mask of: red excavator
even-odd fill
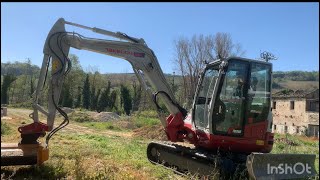
[[[178,104],[162,71],[154,52],[149,48],[143,39],[135,38],[120,32],[113,32],[97,28],[93,28],[66,21],[61,17],[54,25],[48,35],[43,50],[44,56],[33,105],[34,112],[30,115],[34,122],[18,128],[21,135],[21,141],[16,147],[1,145],[1,166],[14,165],[40,164],[48,159],[48,148],[50,138],[59,130],[69,123],[68,116],[58,105],[63,82],[71,67],[71,63],[68,57],[70,47],[81,49],[116,57],[126,60],[132,65],[133,70],[139,81],[153,100],[155,107],[162,112],[157,100],[161,98],[170,114],[167,118],[160,119],[169,141],[159,142],[151,142],[147,148],[147,157],[153,163],[169,167],[179,172],[189,172],[210,177],[218,177],[224,179],[250,177],[254,179],[285,179],[311,177],[316,174],[314,164],[316,155],[310,154],[271,154],[275,136],[272,132],[271,92],[272,76],[272,64],[261,60],[255,60],[236,57],[232,57],[225,59],[219,59],[207,64],[203,71],[199,76],[199,81],[193,101],[192,108],[189,112]],[[66,24],[90,30],[97,33],[120,39],[122,41],[88,38],[74,32],[68,32],[64,29]],[[51,76],[49,82],[48,105],[47,109],[39,105],[39,98],[46,80],[50,62],[52,63]],[[22,149],[22,156],[3,156],[2,154],[13,149]],[[65,118],[59,126],[53,127],[57,110]],[[39,121],[38,112],[43,113],[47,118],[46,124]],[[45,143],[39,143],[38,139],[45,136],[48,131]],[[185,145],[186,141],[193,146]],[[287,173],[287,167],[292,168]],[[242,177],[239,174],[246,174]]]

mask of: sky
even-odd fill
[[[313,71],[319,71],[319,3],[219,3],[215,2],[209,3],[99,3],[13,3],[1,3],[1,62],[9,62],[19,61],[24,62],[29,58],[31,63],[41,67],[43,56],[43,46],[48,33],[56,21],[61,17],[68,21],[91,27],[100,28],[115,32],[119,31],[138,38],[143,38],[156,55],[164,73],[172,74],[176,70],[173,61],[175,56],[174,47],[174,41],[180,37],[190,38],[194,35],[213,35],[219,32],[229,33],[234,43],[239,43],[245,51],[244,57],[254,59],[260,57],[260,52],[268,51],[274,54],[279,60],[272,61],[274,71],[290,71],[294,70]],[[103,73],[129,73],[133,72],[130,64],[124,60],[88,51],[71,48],[70,53],[77,55],[81,65],[85,71],[97,70]],[[74,31],[91,38],[109,38],[89,31],[66,25],[66,31]]]

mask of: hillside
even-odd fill
[[[32,65],[30,61],[24,62],[24,63],[16,61],[13,63],[1,63],[1,76],[7,74],[13,74],[14,76],[27,75],[38,75],[40,72],[40,67],[39,67],[36,65]]]
[[[284,72],[280,71],[277,71],[273,72],[273,91],[275,92],[283,89],[287,89],[298,90],[298,89],[303,90],[310,90],[319,88],[319,71],[309,71],[311,72],[303,71],[292,71]]]
[[[23,62],[16,61],[13,63],[10,62],[6,63],[1,63],[1,75],[8,74],[12,74],[16,76],[24,74],[25,75],[29,75],[32,73],[37,73],[40,71],[40,67],[36,65],[31,64],[31,60],[27,60],[29,61]],[[274,71],[273,74],[273,78],[276,79],[281,79],[297,81],[319,81],[319,71]],[[135,76],[135,74],[133,73],[107,73],[104,75],[108,75],[123,76],[121,75],[126,74],[129,76]],[[165,76],[172,76],[172,74],[166,74],[165,72]]]
[[[298,81],[286,80],[286,81],[275,83],[277,84],[281,87],[273,87],[274,92],[275,91],[278,91],[284,89],[301,90],[307,90],[318,89],[319,87],[319,81]]]

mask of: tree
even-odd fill
[[[72,108],[73,106],[73,100],[72,96],[70,92],[70,85],[66,84],[63,88],[62,91],[63,98],[62,99],[62,106],[64,107],[68,107]]]
[[[86,79],[84,83],[82,94],[83,99],[83,103],[82,106],[87,109],[89,109],[90,105],[90,85],[89,78],[89,74],[87,74]]]
[[[120,86],[121,98],[121,103],[122,101],[121,105],[123,105],[123,108],[126,114],[129,115],[130,115],[130,111],[132,108],[132,100],[129,89],[126,86],[122,85]]]
[[[96,80],[98,76],[99,78],[100,74],[97,70],[93,75],[93,77],[91,83],[92,81],[91,97],[91,101],[90,106],[91,110],[96,110],[97,108],[98,98],[100,94],[101,90],[101,89],[98,88],[97,94],[96,91],[96,87],[98,83],[95,82],[98,80]]]
[[[116,111],[117,107],[116,106],[117,92],[116,90],[113,90],[110,95],[109,102],[109,106],[111,110],[115,109]]]
[[[99,88],[96,94],[93,94],[92,101],[92,105],[91,106],[92,110],[97,110],[99,97],[101,92],[101,88],[100,90]]]
[[[8,91],[11,84],[12,83],[16,80],[16,77],[12,75],[4,75],[3,80],[1,91],[1,104],[8,104],[9,102],[9,100]]]
[[[96,103],[95,100],[96,99],[95,95],[96,97],[95,90],[96,92],[95,88],[94,83],[91,88],[90,95],[91,99],[90,97],[90,108],[91,110],[95,110],[96,108]]]
[[[240,44],[238,42],[237,44],[233,43],[231,36],[229,33],[223,33],[219,32],[215,35],[213,44],[214,50],[214,54],[217,59],[223,59],[227,58],[231,56],[243,56],[245,52],[242,49]]]
[[[81,96],[82,96],[81,92],[81,88],[82,87],[78,86],[77,99],[76,100],[75,107],[77,108],[81,106]]]
[[[136,82],[137,81],[132,81],[133,83],[132,82],[133,92],[133,96],[132,101],[133,101],[132,105],[132,109],[133,111],[137,111],[139,108],[139,106],[141,98],[142,92],[142,88],[140,84],[138,86]]]
[[[106,89],[102,92],[100,97],[98,101],[97,111],[99,112],[104,111],[109,107],[109,95],[111,86],[111,82],[109,81],[108,80],[108,85]]]
[[[100,98],[99,99],[97,108],[97,112],[100,112],[105,111],[108,106],[108,97],[109,99],[107,89],[105,89],[101,94]]]
[[[30,97],[32,97],[32,93],[33,94],[35,90],[34,89],[34,82],[32,77],[31,75],[30,88]]]
[[[195,35],[190,40],[186,38],[182,37],[175,41],[174,40],[175,50],[175,55],[174,62],[176,66],[177,71],[182,77],[182,86],[180,86],[182,90],[182,96],[180,99],[184,102],[179,102],[187,108],[190,108],[195,93],[196,87],[198,83],[198,76],[204,67],[206,63],[207,63],[219,58],[226,58],[230,56],[243,55],[244,53],[241,49],[241,45],[233,43],[230,34],[224,33],[218,33],[214,36],[210,35],[206,36],[200,35],[199,36]]]
[[[71,54],[68,56],[71,62],[72,66],[70,71],[67,75],[64,81],[64,86],[69,85],[70,97],[74,103],[74,106],[77,108],[81,106],[82,104],[81,97],[82,99],[82,93],[83,83],[85,80],[86,75],[82,69],[82,68],[79,62],[79,58],[75,55],[73,54]]]

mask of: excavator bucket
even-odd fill
[[[317,173],[315,170],[315,165],[316,154],[273,154],[251,153],[247,158],[246,164],[250,179],[253,179],[283,179],[308,178],[315,176]]]

